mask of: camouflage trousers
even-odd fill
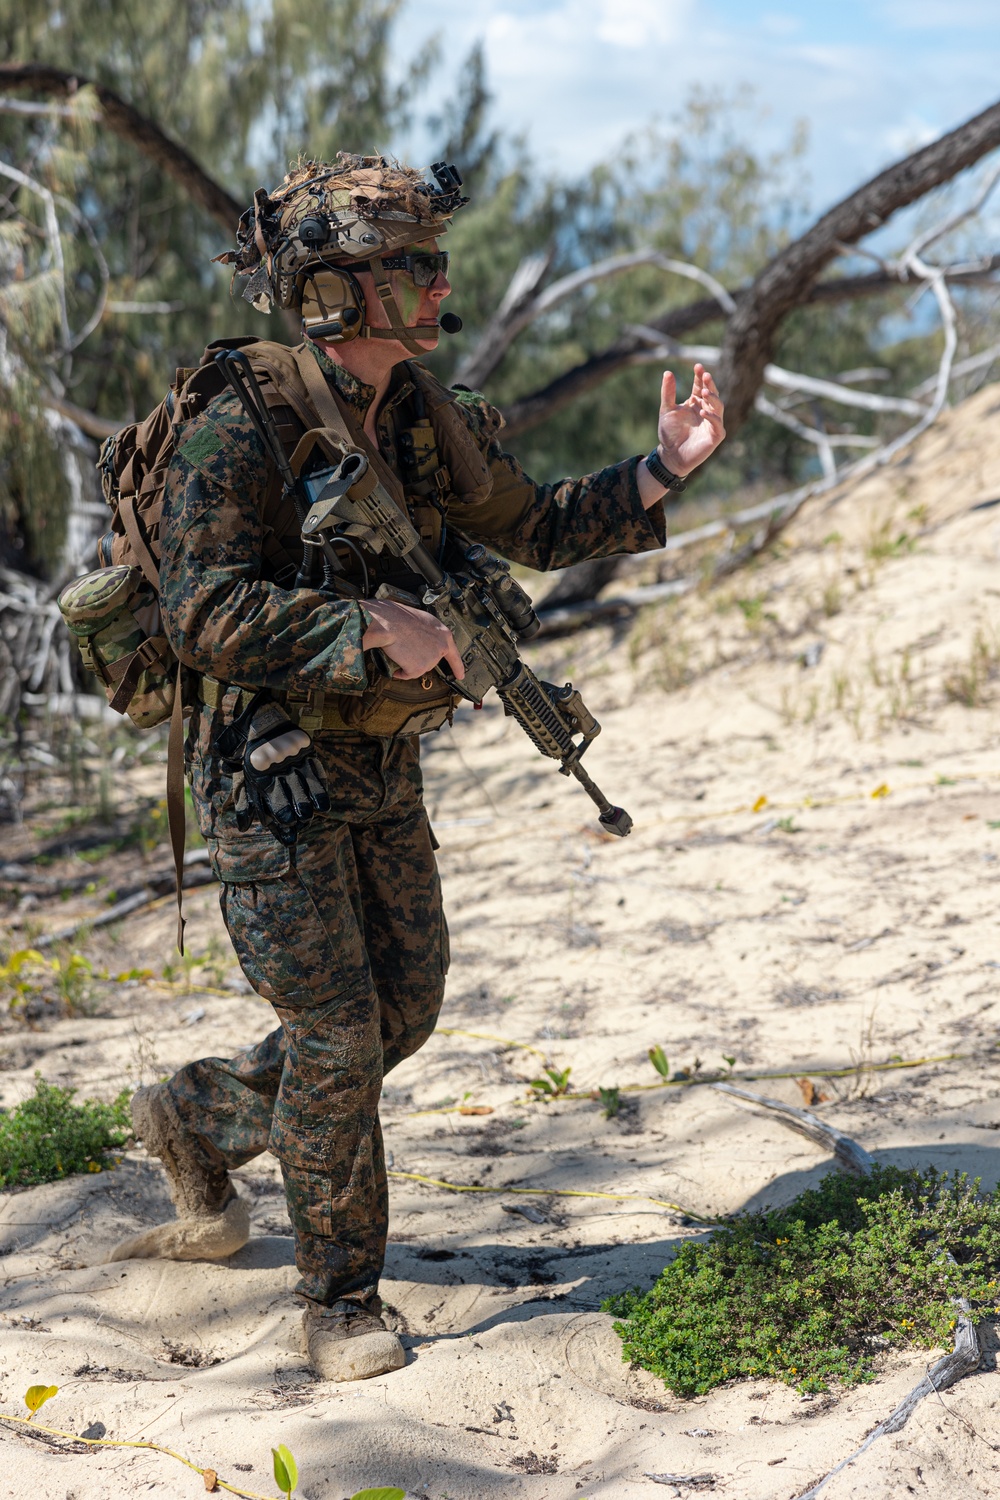
[[[228,804],[229,780],[210,748],[214,715],[202,709],[189,734],[189,779],[212,862],[221,881],[222,914],[244,973],[256,991],[272,1003],[280,1024],[266,1039],[228,1059],[208,1058],[185,1066],[168,1082],[169,1097],[211,1166],[239,1167],[269,1148],[281,1164],[300,1278],[297,1290],[314,1303],[329,1304],[346,1294],[362,1300],[374,1292],[382,1269],[387,1228],[387,1185],[378,1107],[383,1075],[427,1041],[441,1007],[449,947],[430,827],[421,800],[422,787],[415,741],[341,734],[313,736],[327,771],[333,810],[312,822],[293,850],[287,849],[257,824],[240,834]]]

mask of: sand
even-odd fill
[[[60,1386],[38,1419],[67,1430],[164,1443],[246,1491],[274,1496],[269,1448],[282,1441],[294,1452],[308,1500],[342,1500],[364,1485],[395,1484],[429,1500],[617,1500],[702,1492],[646,1477],[712,1475],[716,1493],[742,1500],[795,1497],[853,1451],[938,1356],[918,1349],[887,1358],[874,1385],[809,1398],[774,1382],[740,1383],[688,1402],[624,1363],[602,1300],[613,1290],[650,1284],[680,1242],[703,1233],[696,1217],[789,1200],[831,1168],[825,1151],[705,1086],[634,1091],[613,1120],[589,1097],[544,1103],[527,1096],[543,1062],[570,1069],[574,1091],[656,1084],[646,1049],[658,1042],[676,1068],[716,1070],[728,1055],[749,1088],[801,1105],[800,1076],[829,1096],[815,1110],[884,1162],[957,1168],[998,1183],[1000,955],[994,913],[1000,882],[1000,788],[993,678],[1000,661],[1000,508],[972,509],[1000,496],[1000,389],[992,386],[947,415],[900,463],[802,514],[775,556],[678,605],[532,649],[542,675],[576,681],[605,726],[587,759],[593,776],[636,820],[628,841],[602,836],[583,794],[542,761],[495,707],[466,715],[426,745],[427,798],[440,846],[454,957],[440,1031],[386,1085],[383,1120],[393,1171],[483,1189],[459,1195],[396,1174],[384,1294],[409,1355],[405,1370],[352,1387],[314,1381],[301,1355],[289,1230],[276,1163],[267,1155],[237,1174],[253,1209],[254,1239],[226,1264],[101,1263],[114,1242],[168,1213],[161,1169],[137,1148],[114,1171],[0,1196],[0,1410],[16,1412],[30,1383]],[[190,950],[212,959],[169,985],[158,980],[173,955],[169,904],[135,916],[86,946],[95,963],[153,976],[94,987],[90,1014],[7,1025],[0,1042],[0,1103],[28,1095],[35,1071],[98,1098],[264,1035],[271,1012],[241,981],[210,886],[187,897]],[[995,1336],[986,1329],[984,1365],[830,1481],[828,1499],[920,1495],[932,1500],[1000,1494]],[[203,1480],[160,1454],[122,1450],[62,1454],[6,1428],[0,1494],[41,1500],[203,1492]],[[9,917],[12,944],[100,907],[85,890],[65,903],[42,898]],[[121,773],[121,804],[159,790],[162,765]],[[44,816],[11,834],[9,859],[37,848]],[[865,1071],[894,1057],[911,1066]]]

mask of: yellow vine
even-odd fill
[[[210,1466],[203,1468],[170,1448],[149,1441],[133,1440],[90,1439],[39,1424],[28,1418],[0,1413],[0,1421],[18,1424],[33,1431],[91,1446],[119,1448],[144,1449],[169,1456],[205,1478],[206,1473],[215,1474]],[[277,1497],[263,1495],[230,1485],[216,1475],[215,1487],[241,1497],[245,1500],[277,1500]]]
[[[723,1222],[716,1217],[703,1214],[673,1202],[638,1194],[553,1188],[462,1185],[416,1173],[389,1170],[387,1176],[395,1178],[410,1180],[457,1193],[468,1193],[541,1196],[546,1197],[570,1197],[619,1201],[640,1201],[677,1212],[701,1223],[716,1224]]]

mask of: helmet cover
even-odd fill
[[[304,271],[324,267],[364,267],[369,260],[394,255],[406,246],[435,238],[447,230],[454,212],[469,200],[460,194],[461,178],[456,169],[442,162],[432,165],[433,183],[420,171],[384,157],[339,153],[334,164],[301,158],[272,194],[260,187],[237,227],[237,247],[215,259],[234,267],[234,277],[244,281],[243,295],[259,311],[300,305]]]

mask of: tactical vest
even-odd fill
[[[350,405],[335,396],[312,352],[305,345],[293,350],[277,344],[257,345],[249,351],[263,396],[290,451],[291,467],[297,473],[318,444],[332,462],[339,461],[338,438],[365,452],[393,501],[410,516],[432,556],[438,553],[446,504],[471,505],[489,498],[493,483],[489,467],[463,416],[454,395],[421,366],[407,361],[405,368],[422,414],[398,431],[399,460],[407,475],[403,482],[364,433]],[[362,694],[341,694],[329,691],[283,695],[290,715],[307,731],[356,731],[381,737],[429,733],[450,720],[459,700],[440,673],[432,670],[419,679],[402,681],[380,677]],[[301,556],[298,517],[288,499],[280,509],[280,479],[276,476],[264,510],[281,553]],[[370,553],[367,560],[372,589],[381,582],[422,593],[424,584],[393,560]],[[218,697],[218,690],[208,686],[209,703]]]

